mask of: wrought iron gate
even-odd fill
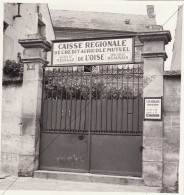
[[[140,64],[131,64],[127,65],[111,65],[88,66],[52,67],[44,67],[42,109],[41,132],[40,163],[40,169],[85,172],[100,173],[118,175],[141,176],[142,168],[142,156],[141,152],[142,138],[143,105],[142,94],[143,72]]]

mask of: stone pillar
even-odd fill
[[[165,50],[165,45],[171,40],[171,36],[169,31],[158,31],[156,32],[151,32],[141,33],[139,37],[141,42],[144,43],[144,47],[142,55],[144,63],[144,81],[143,79],[144,84],[143,95],[145,97],[163,97],[163,80],[164,62],[167,57]],[[143,153],[143,177],[145,185],[152,186],[156,186],[161,187],[163,180],[163,121],[157,121],[145,120],[143,123],[143,148],[144,146]]]
[[[41,105],[42,87],[42,74],[43,72],[42,67],[48,64],[48,61],[46,59],[46,52],[51,50],[51,45],[49,42],[39,39],[25,39],[23,40],[19,40],[19,42],[24,48],[23,58],[22,60],[24,64],[23,80],[22,103],[22,130],[20,136],[20,144],[19,167],[19,175],[24,176],[32,176],[34,170],[38,169],[39,150],[40,128]]]

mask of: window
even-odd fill
[[[46,35],[46,25],[42,22],[43,21],[38,18],[38,33],[40,36],[40,37],[44,38]]]

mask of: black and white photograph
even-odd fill
[[[100,193],[147,194],[184,194],[184,121],[183,80],[182,76],[184,71],[183,43],[184,1],[148,1],[96,0],[10,1],[3,0],[0,4],[1,23],[0,46],[0,74],[1,84],[0,95],[0,195],[21,194]]]

